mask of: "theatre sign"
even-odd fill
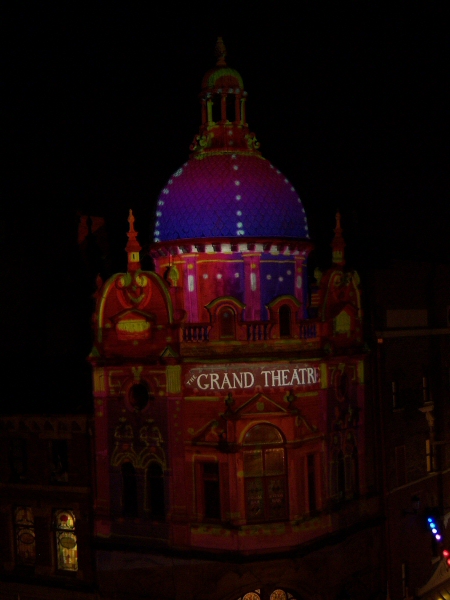
[[[282,364],[254,365],[250,364],[232,365],[224,367],[214,366],[207,366],[190,369],[186,374],[185,385],[198,393],[210,393],[214,391],[247,390],[258,388],[262,390],[274,388],[295,388],[312,389],[320,387],[320,370],[317,364],[303,363],[300,365]]]

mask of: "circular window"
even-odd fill
[[[129,391],[129,402],[132,408],[136,411],[141,411],[145,409],[153,395],[149,393],[148,388],[144,384],[140,383],[132,386]]]

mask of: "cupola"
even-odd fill
[[[309,236],[305,211],[295,188],[281,172],[261,155],[255,134],[250,131],[246,121],[246,101],[247,97],[242,78],[238,72],[227,65],[225,45],[220,37],[216,46],[217,64],[203,78],[200,99],[202,108],[200,128],[190,147],[191,152],[189,160],[173,173],[159,196],[154,231],[154,242],[164,247],[168,241],[177,243],[181,240],[239,238],[286,238],[305,241]]]

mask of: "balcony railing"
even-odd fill
[[[240,325],[246,327],[246,341],[251,342],[266,341],[271,339],[271,330],[274,324],[267,321],[253,321],[251,322],[245,322]],[[183,342],[206,342],[210,341],[210,332],[212,325],[209,323],[187,323],[183,325]],[[292,325],[292,339],[296,337],[304,340],[317,338],[318,333],[317,322],[309,320],[304,320]],[[237,339],[242,339],[238,334]]]
[[[209,341],[209,334],[210,324],[198,323],[196,324],[185,324],[183,331],[183,341],[188,342],[200,342]]]
[[[317,328],[315,322],[307,321],[300,321],[299,327],[300,339],[309,339],[317,337]]]
[[[247,330],[247,341],[260,341],[269,339],[269,322],[264,322],[259,321],[257,322],[246,322]]]

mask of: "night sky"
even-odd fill
[[[332,10],[319,3],[297,3],[295,17],[284,2],[272,3],[265,11],[258,2],[217,2],[177,4],[110,3],[83,11],[76,3],[18,9],[4,20],[8,31],[4,58],[3,109],[6,153],[1,223],[3,282],[3,364],[8,367],[3,411],[82,410],[89,406],[89,367],[83,361],[91,346],[89,319],[92,310],[93,274],[83,263],[76,242],[78,213],[105,217],[110,251],[106,261],[96,257],[104,276],[124,268],[128,208],[133,208],[142,246],[148,247],[156,198],[169,177],[188,157],[189,145],[201,122],[198,95],[203,74],[215,64],[214,47],[217,36],[222,35],[228,51],[227,63],[241,73],[248,94],[247,121],[261,143],[261,152],[287,176],[300,194],[318,250],[311,261],[326,268],[336,209],[341,210],[350,266],[363,272],[367,267],[386,266],[392,257],[448,262],[450,254],[448,119],[448,30],[445,3],[407,3],[404,10],[378,7],[373,3],[341,3]]]

